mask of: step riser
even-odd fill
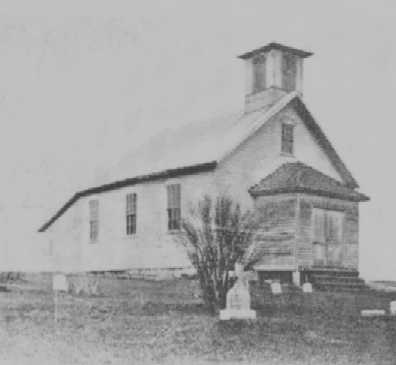
[[[347,292],[349,291],[354,292],[367,290],[367,287],[363,279],[358,276],[360,274],[356,271],[333,271],[317,270],[313,270],[309,272],[306,272],[306,277],[312,284],[314,289],[318,290],[327,291],[343,291]]]
[[[364,280],[360,279],[352,279],[354,280],[348,279],[344,279],[326,278],[321,278],[319,279],[315,278],[311,281],[314,282],[329,282],[344,283],[348,284],[353,283],[358,284],[363,283],[364,285]]]
[[[359,272],[357,271],[339,271],[321,270],[309,270],[301,272],[304,274],[304,273],[310,276],[311,275],[323,275],[337,277],[341,276],[342,277],[350,277],[352,278],[357,277],[355,278],[359,277]]]

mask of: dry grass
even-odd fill
[[[227,363],[290,364],[395,364],[396,354],[396,319],[363,319],[358,316],[361,308],[387,308],[391,299],[396,300],[395,294],[376,294],[372,292],[361,294],[317,293],[306,295],[296,292],[277,297],[255,290],[254,305],[259,309],[259,319],[255,322],[244,322],[234,321],[223,323],[206,313],[195,296],[196,286],[193,281],[184,280],[155,282],[140,280],[124,280],[102,279],[103,296],[97,297],[78,297],[66,295],[59,298],[58,321],[54,323],[54,303],[48,280],[34,280],[12,288],[11,292],[0,293],[1,324],[0,329],[0,364],[101,364],[178,363],[211,363],[218,361]]]

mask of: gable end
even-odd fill
[[[336,151],[320,127],[316,122],[312,115],[299,97],[297,97],[292,100],[291,104],[297,112],[306,125],[309,130],[317,140],[319,144],[329,156],[331,162],[337,171],[341,176],[347,186],[353,189],[359,187],[359,185],[345,165]]]

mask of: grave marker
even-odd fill
[[[370,309],[368,310],[362,310],[361,312],[361,316],[366,317],[373,317],[384,316],[386,315],[386,311],[385,310],[375,309]]]
[[[271,285],[271,290],[274,295],[277,295],[282,293],[282,291],[281,284],[278,282],[272,282]]]
[[[392,301],[390,304],[390,313],[391,315],[395,315],[396,317],[396,301]]]
[[[306,281],[303,285],[302,289],[304,293],[311,293],[313,292],[312,285],[311,283],[307,282]]]
[[[220,320],[239,319],[256,319],[256,311],[250,309],[250,305],[251,301],[249,289],[249,277],[252,275],[249,273],[245,273],[241,264],[235,264],[234,276],[236,276],[237,280],[233,287],[228,291],[226,298],[226,308],[220,311]]]

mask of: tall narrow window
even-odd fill
[[[167,201],[168,223],[168,230],[179,230],[181,227],[181,193],[180,184],[173,184],[167,186]]]
[[[136,233],[137,213],[137,197],[136,193],[131,193],[126,195],[126,233],[127,235],[131,235]]]
[[[262,91],[266,88],[266,59],[264,55],[259,55],[259,56],[253,59],[253,91],[254,93]]]
[[[92,243],[97,241],[98,240],[99,228],[99,204],[98,200],[90,200],[89,202],[89,206],[90,222],[89,220],[90,226],[90,240]]]
[[[284,90],[291,92],[289,91],[294,91],[296,88],[297,66],[297,61],[296,56],[291,54],[285,53],[283,53],[282,60],[282,85]]]
[[[283,124],[282,125],[282,132],[281,151],[284,153],[289,154],[293,154],[294,148],[294,125],[285,123]]]

